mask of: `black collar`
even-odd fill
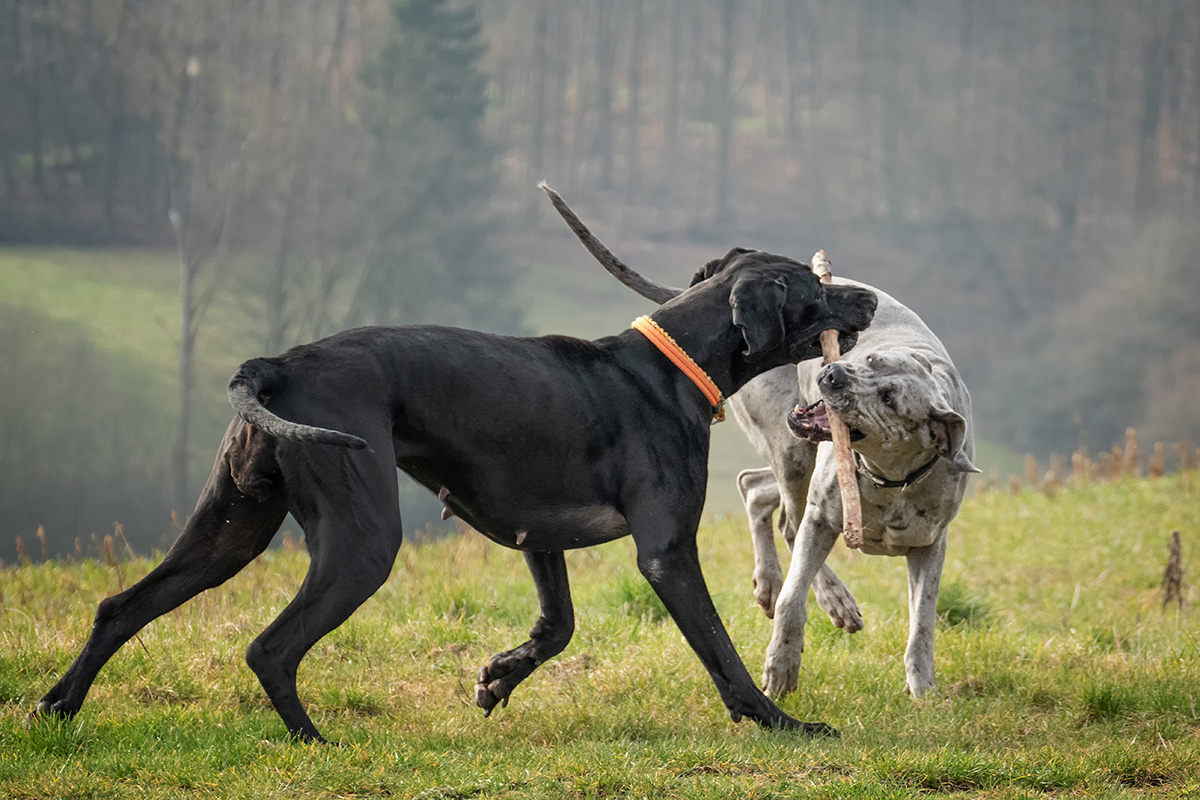
[[[858,452],[854,452],[855,460],[859,471],[864,474],[877,486],[883,488],[897,488],[904,489],[918,481],[931,471],[940,456],[936,453],[929,461],[899,480],[886,479],[875,474],[868,468],[865,461]]]

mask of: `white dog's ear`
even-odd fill
[[[963,417],[947,407],[937,407],[932,410],[929,419],[929,427],[931,436],[939,454],[953,465],[959,472],[972,473],[982,472],[972,462],[963,450],[966,438],[966,423]]]

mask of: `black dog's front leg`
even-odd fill
[[[486,666],[480,669],[475,690],[476,703],[485,710],[485,717],[490,715],[497,704],[505,705],[513,689],[545,661],[561,652],[571,640],[574,630],[574,618],[564,554],[560,552],[543,553],[526,551],[525,557],[536,586],[541,614],[530,632],[530,639],[514,649],[493,655]]]
[[[800,722],[784,713],[758,689],[742,662],[715,609],[701,571],[694,533],[674,537],[642,534],[635,527],[634,536],[637,545],[639,569],[659,596],[686,639],[710,674],[734,722],[746,715],[766,728],[795,729],[811,735],[838,735],[835,729],[824,723]]]

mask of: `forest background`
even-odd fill
[[[984,468],[1011,463],[1004,454],[1103,451],[1136,426],[1145,440],[1200,441],[1200,219],[1200,5],[1188,0],[578,0],[202,0],[5,0],[0,9],[0,559],[10,559],[15,535],[61,555],[120,524],[131,546],[143,550],[171,539],[171,514],[188,512],[229,417],[223,383],[240,361],[357,324],[435,322],[513,333],[554,332],[591,336],[618,331],[635,301],[587,259],[533,186],[543,177],[556,187],[618,254],[652,277],[679,286],[705,261],[741,244],[805,259],[825,247],[838,273],[877,285],[916,309],[945,342],[972,390]],[[408,491],[404,505],[406,528],[424,528],[438,507]],[[749,465],[742,451],[725,459],[731,471]]]

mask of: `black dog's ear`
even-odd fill
[[[948,461],[960,472],[977,473],[981,472],[971,461],[963,450],[966,437],[966,423],[963,417],[947,407],[933,409],[930,415],[929,422],[930,433],[939,455]]]
[[[712,277],[723,270],[739,257],[748,253],[757,252],[753,249],[740,247],[734,247],[723,258],[710,260],[698,271],[694,274],[689,284],[689,288]]]
[[[729,300],[732,311],[732,320],[739,329],[747,346],[743,353],[749,361],[754,362],[768,351],[782,343],[785,335],[785,328],[783,311],[787,293],[787,284],[782,278],[766,279],[760,274],[750,274],[737,280],[732,289]]]

